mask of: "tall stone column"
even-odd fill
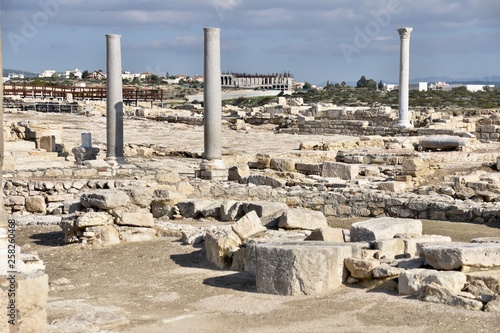
[[[221,143],[222,127],[222,116],[221,77],[220,52],[220,28],[204,28],[204,147],[203,160],[200,165],[200,178],[217,179],[227,178],[227,169],[222,159]]]
[[[124,162],[124,157],[123,146],[124,142],[123,127],[123,107],[122,84],[122,80],[121,76],[122,72],[121,49],[120,42],[121,36],[114,34],[106,34],[107,58],[107,145],[106,161],[111,165],[116,165]]]
[[[408,107],[409,105],[409,59],[410,53],[409,51],[410,35],[413,29],[414,28],[408,27],[398,28],[397,30],[400,36],[400,62],[399,85],[399,118],[396,124],[397,127],[409,128],[413,127],[410,121],[410,116]]]

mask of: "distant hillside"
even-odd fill
[[[17,74],[24,74],[25,78],[33,78],[38,77],[38,74],[30,72],[20,70],[8,69],[3,69],[3,75],[6,76],[10,73]]]

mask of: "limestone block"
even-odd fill
[[[500,296],[498,296],[494,298],[494,299],[487,303],[483,310],[486,312],[500,312]]]
[[[182,216],[188,218],[197,218],[201,216],[206,217],[220,217],[220,210],[221,202],[212,200],[191,200],[189,201],[184,201],[177,203],[177,207],[178,207]]]
[[[131,200],[132,203],[142,208],[149,207],[150,207],[151,202],[154,194],[154,190],[155,189],[147,187],[149,188],[137,188],[127,189],[126,192],[129,196]]]
[[[397,277],[406,269],[391,266],[391,265],[384,263],[381,264],[373,269],[373,277],[378,279],[381,278],[393,277]]]
[[[40,137],[40,143],[39,148],[42,149],[43,149],[48,152],[56,152],[56,145],[55,136],[51,135],[52,136],[44,136]]]
[[[132,227],[116,226],[116,230],[117,229],[120,235],[120,240],[127,242],[135,242],[148,241],[154,239],[156,236],[156,230],[152,228],[138,227]]]
[[[321,171],[321,168],[322,164],[318,164],[300,163],[296,163],[295,165],[295,169],[299,172],[303,173],[307,175],[319,175]]]
[[[30,196],[32,197],[27,197],[25,201],[25,207],[26,211],[34,213],[41,213],[45,214],[46,212],[47,207],[44,196]]]
[[[500,295],[500,270],[492,270],[488,271],[484,271],[470,272],[466,273],[468,283],[474,283],[478,281],[482,281],[488,289],[489,288],[492,292]]]
[[[223,230],[211,231],[206,234],[204,243],[207,257],[207,260],[212,263],[217,267],[222,269],[227,268],[231,266],[231,260],[233,253],[239,249],[239,245],[241,244],[241,240],[238,236],[232,229],[227,230]]]
[[[461,268],[463,266],[492,267],[496,267],[500,266],[500,243],[455,243],[428,244],[423,244],[419,245],[419,250],[420,256],[424,258],[427,264],[436,269],[440,269],[449,270]]]
[[[94,234],[93,238],[90,242],[95,244],[106,245],[120,244],[120,235],[117,229],[111,224],[106,224],[108,225],[96,226],[86,228],[86,232],[90,232]]]
[[[380,190],[392,192],[403,192],[407,189],[408,185],[404,182],[394,181],[386,181],[388,182],[383,182],[379,183],[378,188]]]
[[[431,283],[423,286],[421,290],[419,295],[419,299],[426,302],[440,303],[462,308],[468,310],[472,310],[481,311],[483,307],[483,303],[477,300],[461,296],[462,295],[456,295],[450,290],[435,282],[431,282]]]
[[[47,318],[46,309],[48,297],[48,275],[41,272],[36,273],[24,274],[16,274],[17,290],[16,299],[17,319],[18,319],[16,332],[22,333],[41,332],[46,332]]]
[[[477,237],[479,238],[475,238],[471,239],[471,243],[500,243],[500,237]]]
[[[359,174],[359,166],[356,164],[349,164],[337,162],[323,162],[321,170],[321,177],[332,177],[339,178],[345,180],[351,180],[357,178]]]
[[[447,236],[437,235],[429,235],[407,234],[399,234],[394,236],[397,238],[401,238],[405,244],[405,254],[406,254],[412,257],[419,256],[418,249],[419,244],[430,243],[439,243],[452,242],[451,237]]]
[[[307,236],[305,240],[310,241],[317,241],[338,242],[343,242],[345,241],[344,236],[344,229],[338,228],[325,227],[321,227],[321,228],[316,229],[308,236]]]
[[[223,221],[233,221],[240,217],[243,213],[243,208],[242,203],[237,201],[232,200],[223,201],[220,207],[220,219]]]
[[[4,199],[4,205],[7,206],[12,206],[19,205],[24,206],[26,201],[24,196],[5,196]]]
[[[63,213],[66,214],[72,214],[78,211],[80,211],[82,210],[82,206],[81,205],[80,200],[76,199],[72,200],[65,200],[63,203]]]
[[[327,293],[339,287],[347,277],[347,273],[343,260],[352,256],[356,245],[312,241],[308,242],[265,243],[255,244],[256,268],[256,284],[257,292],[281,295],[311,295]]]
[[[123,211],[125,212],[117,212],[117,217],[115,221],[116,224],[123,226],[146,227],[150,228],[154,227],[154,221],[152,213],[138,212],[129,212]]]
[[[466,282],[466,276],[464,273],[456,271],[441,271],[422,269],[410,269],[400,273],[398,288],[400,295],[410,295],[415,296],[420,294],[424,286],[434,282],[454,294],[458,294],[463,288]]]
[[[404,257],[405,253],[405,243],[402,239],[396,238],[391,239],[387,239],[381,240],[374,242],[373,248],[379,250],[377,256],[380,259],[386,258],[389,259],[393,259],[400,258]]]
[[[246,164],[241,164],[243,165],[238,165],[230,167],[228,171],[228,180],[232,180],[239,181],[243,178],[248,177],[250,174],[250,169],[248,165]]]
[[[287,172],[291,172],[295,171],[295,162],[293,159],[285,158],[272,158],[270,162],[270,168],[277,171]]]
[[[206,234],[206,230],[204,229],[195,228],[193,227],[192,229],[184,230],[181,231],[181,237],[180,239],[183,244],[193,245],[194,244],[199,244],[203,242]]]
[[[376,259],[372,258],[361,259],[353,258],[346,258],[344,262],[346,267],[350,273],[353,278],[368,279],[373,278],[373,270],[380,265],[380,261]]]
[[[245,215],[234,224],[232,225],[232,229],[239,237],[243,242],[249,237],[261,232],[266,232],[267,228],[263,226],[260,219],[255,211],[251,211]]]
[[[114,220],[113,216],[106,212],[87,212],[77,218],[74,225],[78,228],[82,228],[96,226],[100,226],[108,224],[113,224]]]
[[[259,186],[270,186],[274,188],[278,188],[283,187],[286,185],[286,181],[282,179],[279,179],[274,177],[258,174],[254,174],[256,175],[251,175],[240,180],[240,183],[245,184],[253,184]]]
[[[83,193],[80,198],[82,206],[89,208],[98,208],[106,210],[115,208],[120,207],[127,206],[130,202],[129,198],[125,192],[117,190],[99,190],[101,191]]]
[[[267,202],[264,201],[260,202],[244,202],[242,203],[244,214],[254,210],[256,211],[264,226],[269,227],[276,227],[278,224],[281,216],[288,207],[286,204],[277,202]]]
[[[299,208],[288,208],[279,219],[278,227],[286,229],[295,229],[314,230],[318,228],[323,228],[328,227],[328,224],[326,218],[321,211],[316,211]]]
[[[368,241],[373,241],[385,239],[392,239],[397,234],[403,233],[414,234],[422,234],[422,224],[420,220],[384,217],[382,218],[377,218],[359,222],[353,223],[350,229],[351,242]]]
[[[151,213],[152,213],[154,218],[159,218],[165,216],[169,216],[172,206],[172,204],[170,200],[161,198],[163,199],[154,199],[152,200],[150,205],[151,209]]]

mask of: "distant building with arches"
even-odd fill
[[[235,73],[222,73],[221,78],[221,83],[222,87],[227,87],[246,89],[278,90],[291,91],[293,87],[294,81],[293,75],[288,72],[283,73],[269,74],[257,74]]]

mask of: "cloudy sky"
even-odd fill
[[[1,21],[5,68],[20,69],[37,72],[47,69],[60,71],[77,68],[92,70],[105,68],[105,34],[121,34],[123,69],[131,71],[194,75],[203,73],[203,27],[221,27],[222,70],[251,73],[270,73],[290,71],[298,81],[308,81],[313,83],[355,81],[362,75],[377,80],[396,82],[398,78],[399,58],[399,38],[396,28],[408,26],[414,29],[411,35],[411,78],[434,76],[485,78],[500,74],[500,0],[247,0],[1,0]]]

